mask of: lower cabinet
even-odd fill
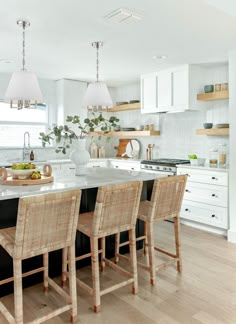
[[[228,175],[227,171],[218,171],[201,168],[197,169],[189,167],[178,167],[177,174],[187,174],[188,176],[184,198],[181,210],[181,218],[184,219],[212,226],[223,229],[228,229]]]
[[[140,171],[140,162],[136,161],[122,161],[110,160],[109,163],[109,167],[114,168],[128,170],[136,171]]]

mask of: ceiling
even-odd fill
[[[66,78],[90,81],[95,80],[96,56],[95,49],[90,45],[94,41],[103,41],[104,45],[100,52],[100,79],[105,81],[111,86],[118,85],[138,80],[140,74],[159,70],[172,65],[187,63],[203,63],[227,61],[227,55],[229,50],[236,47],[236,5],[235,0],[112,0],[88,0],[84,1],[74,0],[0,0],[0,37],[1,41],[0,58],[10,60],[11,64],[0,60],[0,73],[10,73],[21,68],[22,38],[22,31],[16,24],[17,19],[28,19],[32,25],[26,31],[26,68],[35,72],[39,77],[54,79]],[[106,15],[119,8],[125,8],[141,15],[142,21],[133,24],[115,23],[103,19]],[[168,55],[167,59],[163,60],[153,59],[153,55]]]

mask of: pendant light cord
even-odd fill
[[[26,70],[25,67],[25,29],[26,25],[25,22],[23,22],[22,27],[23,27],[23,31],[22,36],[23,36],[22,47],[22,66],[23,66],[22,70],[24,71]]]
[[[99,81],[99,44],[98,41],[96,45],[97,51],[97,56],[96,65],[97,65],[96,68],[97,71],[96,75],[96,79],[98,83]]]

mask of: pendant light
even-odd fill
[[[96,48],[97,52],[97,62],[96,60],[97,65],[96,82],[90,83],[88,86],[84,99],[84,105],[88,110],[93,111],[102,111],[103,108],[107,108],[112,106],[112,100],[110,95],[106,84],[102,82],[99,81],[99,48],[104,45],[103,44],[102,42],[94,42],[93,41],[92,46]]]
[[[12,75],[6,92],[5,99],[6,102],[10,102],[10,107],[19,109],[26,108],[32,108],[32,106],[37,109],[37,103],[43,102],[42,94],[38,82],[36,75],[32,72],[26,71],[25,64],[25,28],[30,26],[30,22],[21,20],[17,20],[17,25],[23,28],[22,54],[22,70],[13,73]]]

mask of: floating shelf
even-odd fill
[[[105,110],[103,111],[112,112],[124,111],[129,110],[135,110],[140,109],[141,105],[140,107],[140,102],[137,103],[125,104],[124,105],[114,106],[110,108],[108,108],[108,110],[103,109]]]
[[[197,94],[197,100],[208,101],[219,100],[228,99],[229,97],[229,91],[227,90],[225,91],[221,91],[206,93]]]
[[[146,131],[113,131],[106,134],[105,134],[102,132],[92,132],[91,131],[90,136],[101,136],[99,135],[108,136],[160,136],[160,131],[154,130],[152,131],[148,130]]]
[[[228,136],[229,134],[229,128],[212,128],[210,129],[197,129],[196,132],[197,135],[203,135],[220,136]]]

